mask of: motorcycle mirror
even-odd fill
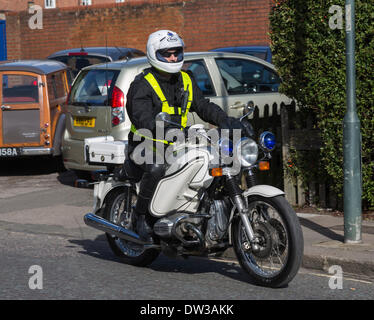
[[[248,101],[244,107],[243,112],[243,117],[241,118],[245,118],[247,117],[254,112],[255,108],[254,103],[251,99],[250,101]]]

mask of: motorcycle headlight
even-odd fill
[[[253,140],[247,137],[243,137],[237,144],[236,147],[236,151],[239,158],[242,166],[247,167],[251,166],[252,165],[257,161],[258,153],[258,147],[257,143]]]
[[[268,131],[265,131],[260,135],[259,142],[262,148],[266,150],[266,151],[270,151],[274,150],[276,144],[276,140],[274,134]]]

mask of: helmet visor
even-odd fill
[[[176,62],[180,62],[183,60],[184,56],[183,47],[178,47],[174,48],[169,48],[158,50],[156,52],[156,58],[160,61],[169,63]],[[170,58],[172,55],[178,59],[175,61],[169,61],[165,58]]]

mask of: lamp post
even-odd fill
[[[355,4],[354,0],[346,0],[345,4],[346,40],[346,82],[347,108],[343,123],[343,145],[344,167],[344,243],[361,243],[361,231],[362,219],[361,200],[362,191],[361,180],[361,148],[360,121],[357,114],[356,105],[356,97],[355,93],[356,89],[355,74]]]

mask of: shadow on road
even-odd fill
[[[75,185],[74,185],[77,178],[77,177],[73,171],[69,170],[62,172],[59,173],[57,179],[61,184],[73,187],[75,187]]]
[[[226,261],[212,260],[208,258],[200,257],[190,257],[186,259],[181,258],[173,259],[161,255],[158,259],[151,264],[149,268],[155,271],[161,272],[174,273],[195,274],[199,274],[210,273],[214,272],[237,281],[248,283],[252,285],[256,285],[239,265],[235,263]]]
[[[337,233],[336,233],[328,228],[322,226],[314,222],[307,219],[303,218],[300,217],[299,219],[302,226],[317,232],[324,236],[328,237],[332,240],[336,240],[342,242],[344,242],[344,236]]]
[[[242,269],[238,264],[226,261],[212,260],[202,257],[190,257],[186,259],[179,257],[175,259],[169,258],[162,254],[148,267],[148,268],[154,271],[161,272],[172,273],[195,274],[201,274],[214,272],[230,278],[234,280],[256,285]],[[114,262],[123,263],[119,257],[115,256],[113,252],[111,251],[104,235],[100,235],[94,240],[69,240],[72,244],[81,246],[84,251],[80,251],[80,253],[91,256],[95,258],[101,259]]]
[[[61,167],[60,158],[55,158],[43,156],[38,157],[20,158],[12,158],[0,159],[0,176],[16,176],[39,175],[45,175],[60,171]]]
[[[6,158],[0,159],[0,176],[16,176],[14,177],[31,176],[47,175],[57,173],[58,175],[57,180],[62,184],[70,186],[75,188],[75,182],[78,178],[75,172],[64,168],[60,157],[38,156],[40,157],[16,158]],[[89,177],[91,173],[87,172],[87,177]]]
[[[79,252],[79,253],[101,259],[109,261],[117,262],[121,262],[120,259],[113,254],[108,245],[105,234],[99,236],[93,241],[88,239],[82,240],[69,240],[69,242],[77,246],[79,246],[84,250]]]

